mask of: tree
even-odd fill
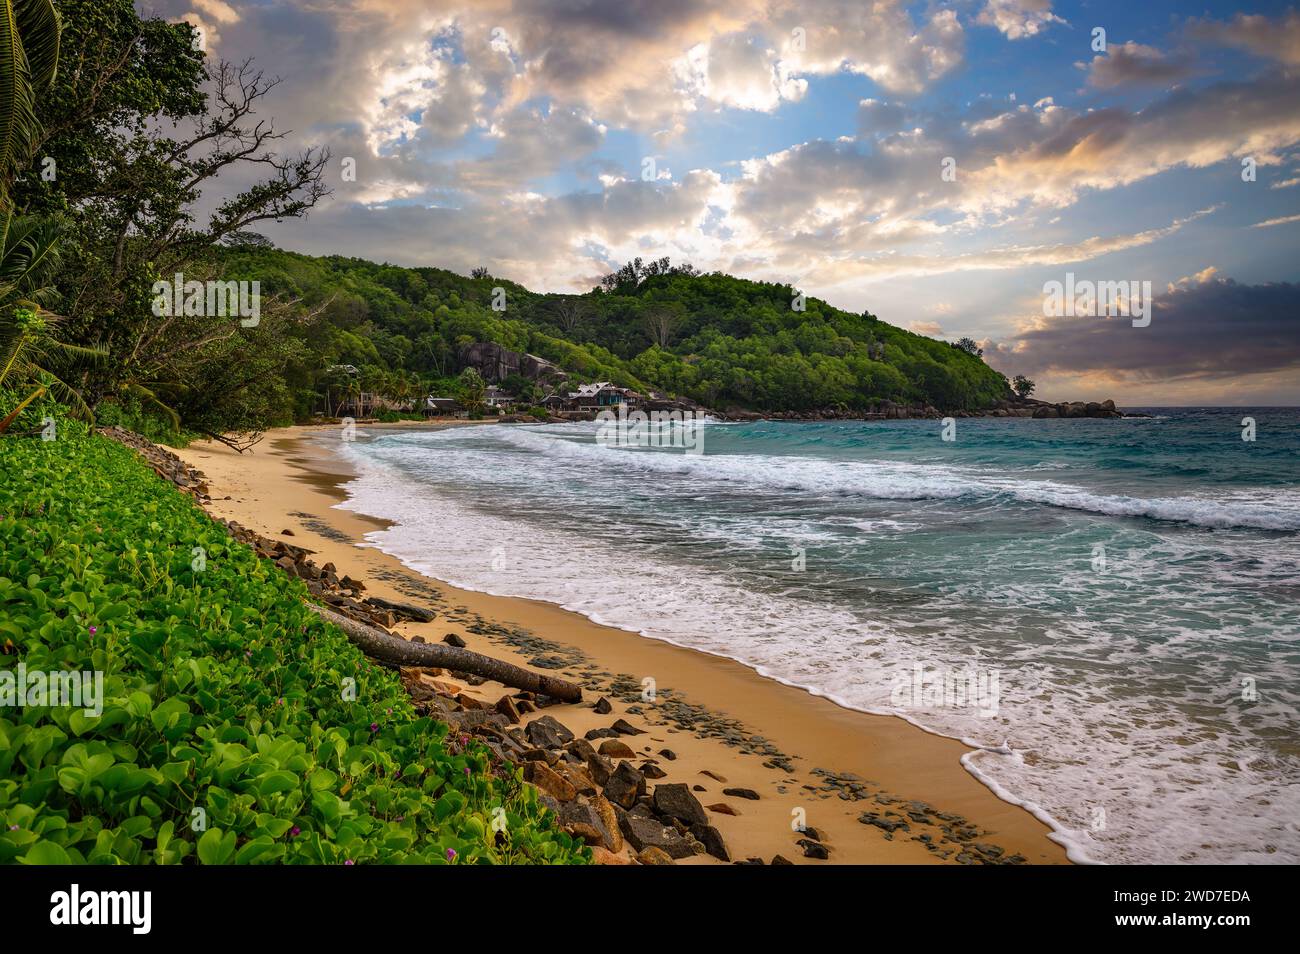
[[[482,377],[477,370],[471,367],[464,369],[458,380],[458,385],[461,403],[465,405],[472,415],[480,414],[485,403],[485,397],[486,387]]]
[[[478,266],[473,269],[470,276],[475,279],[490,279],[491,275],[489,269],[484,266]]]
[[[36,114],[37,97],[43,96],[55,81],[60,52],[61,18],[52,0],[0,0],[0,213],[11,211],[11,187],[15,178],[26,170],[41,133],[40,123]]]
[[[1025,399],[1036,389],[1036,383],[1022,375],[1016,375],[1012,383],[1012,388],[1021,399]]]
[[[672,309],[662,306],[655,306],[645,312],[643,319],[646,332],[652,343],[662,349],[667,348],[680,321],[680,316]]]
[[[290,364],[267,369],[261,355],[245,354],[272,374],[260,384],[225,375],[230,350],[251,349],[256,339],[264,352],[289,362],[293,349],[270,340],[266,331],[244,334],[223,325],[239,324],[217,316],[176,336],[184,322],[166,321],[151,311],[152,285],[182,272],[185,279],[223,279],[217,251],[227,242],[250,254],[249,227],[258,222],[303,216],[330,192],[323,179],[330,153],[316,147],[285,156],[276,148],[285,135],[255,113],[277,84],[247,63],[207,63],[190,24],[139,18],[130,0],[59,0],[65,23],[61,45],[66,67],[35,106],[42,128],[36,149],[55,162],[59,173],[51,182],[30,171],[14,183],[14,202],[34,212],[65,211],[75,231],[67,239],[66,267],[58,284],[66,309],[68,336],[79,343],[104,342],[114,357],[88,377],[86,391],[90,404],[127,393],[156,395],[163,404],[192,403],[180,388],[194,388],[208,397],[207,407],[232,410],[230,426],[265,426],[222,397],[230,384],[253,406],[267,408]],[[241,191],[222,191],[228,176],[238,179]],[[205,421],[219,429],[226,426],[205,413]],[[202,357],[214,358],[204,374]],[[209,211],[200,221],[200,200]]]
[[[555,312],[557,323],[566,334],[571,336],[585,319],[589,312],[587,303],[584,299],[576,297],[564,297],[557,300],[555,307]]]
[[[983,357],[983,351],[974,340],[968,337],[963,337],[956,342],[953,346],[959,349],[977,357]]]

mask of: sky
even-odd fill
[[[139,10],[200,26],[209,56],[253,64],[281,80],[259,112],[289,134],[283,147],[328,146],[333,195],[303,220],[271,225],[264,232],[283,248],[468,272],[478,266],[539,291],[582,291],[632,257],[661,258],[757,280],[789,282],[813,296],[943,340],[976,339],[993,368],[1034,379],[1041,399],[1115,400],[1122,405],[1300,405],[1300,11],[1285,3],[1162,2],[771,0],[155,0]],[[1123,282],[1136,308],[1149,281],[1149,322],[1091,307],[1071,315],[1045,302],[1046,287],[1073,282]]]

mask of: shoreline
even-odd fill
[[[389,524],[337,506],[348,498],[342,487],[354,476],[351,467],[321,441],[338,435],[337,426],[301,426],[273,431],[251,452],[241,455],[215,442],[198,442],[174,453],[206,475],[210,489],[209,513],[316,552],[316,557],[367,583],[367,593],[395,599],[420,599],[438,607],[440,618],[428,624],[404,623],[395,632],[436,642],[454,632],[472,649],[534,669],[540,657],[561,676],[584,684],[584,703],[548,706],[545,711],[579,735],[623,717],[649,733],[628,738],[664,773],[663,783],[683,782],[694,788],[735,859],[783,857],[797,863],[989,863],[1018,856],[1028,863],[1069,863],[1064,846],[1049,838],[1052,829],[1027,809],[1001,798],[961,764],[971,747],[927,731],[899,717],[850,710],[821,695],[768,678],[740,662],[600,624],[556,604],[459,588],[419,573],[365,541],[364,534]],[[791,819],[800,817],[820,835],[829,859],[805,858]],[[367,431],[443,428],[483,422],[364,424]],[[464,691],[490,704],[505,690],[490,682]],[[653,677],[659,693],[652,703],[640,699],[641,678]],[[602,716],[591,705],[604,694],[614,710]],[[758,798],[723,796],[723,789],[747,789]],[[704,854],[682,863],[721,863]],[[673,756],[657,757],[664,746]]]

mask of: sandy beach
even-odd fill
[[[337,507],[352,471],[327,445],[340,437],[338,427],[293,427],[270,432],[252,451],[241,455],[215,442],[197,442],[175,453],[208,476],[212,514],[314,551],[317,563],[333,562],[341,573],[365,581],[369,594],[428,605],[439,612],[434,623],[400,623],[396,632],[437,642],[450,632],[460,636],[470,649],[525,665],[544,656],[556,674],[583,684],[585,701],[544,710],[579,735],[621,717],[647,731],[624,740],[666,774],[660,781],[690,784],[736,860],[781,856],[797,864],[950,864],[1019,857],[1034,864],[1068,864],[1064,849],[1049,838],[1049,828],[1024,809],[1001,800],[960,766],[964,744],[927,733],[898,718],[861,713],[763,677],[740,663],[604,626],[552,604],[467,591],[422,576],[364,542],[365,534],[384,524]],[[825,861],[804,856],[798,822],[816,829],[830,855]],[[508,690],[490,682],[464,690],[492,704]],[[610,714],[598,714],[591,706],[603,695],[613,704]],[[643,699],[641,688],[645,679],[654,679],[655,698]],[[723,789],[748,789],[757,799],[723,794]],[[678,863],[721,864],[706,854]],[[375,433],[385,426],[366,424],[362,430]]]

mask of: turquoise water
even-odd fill
[[[979,746],[965,764],[996,791],[1049,819],[1075,858],[1103,861],[1299,861],[1300,857],[1300,467],[1300,413],[1295,409],[1151,409],[1152,418],[1114,421],[958,420],[954,441],[942,441],[939,421],[700,424],[703,452],[599,446],[594,425],[498,426],[388,435],[346,446],[361,471],[348,506],[398,522],[370,540],[424,572],[474,589],[552,600],[610,624],[739,660],[772,677],[867,711],[890,712]],[[1242,441],[1243,417],[1255,418],[1256,441]]]

